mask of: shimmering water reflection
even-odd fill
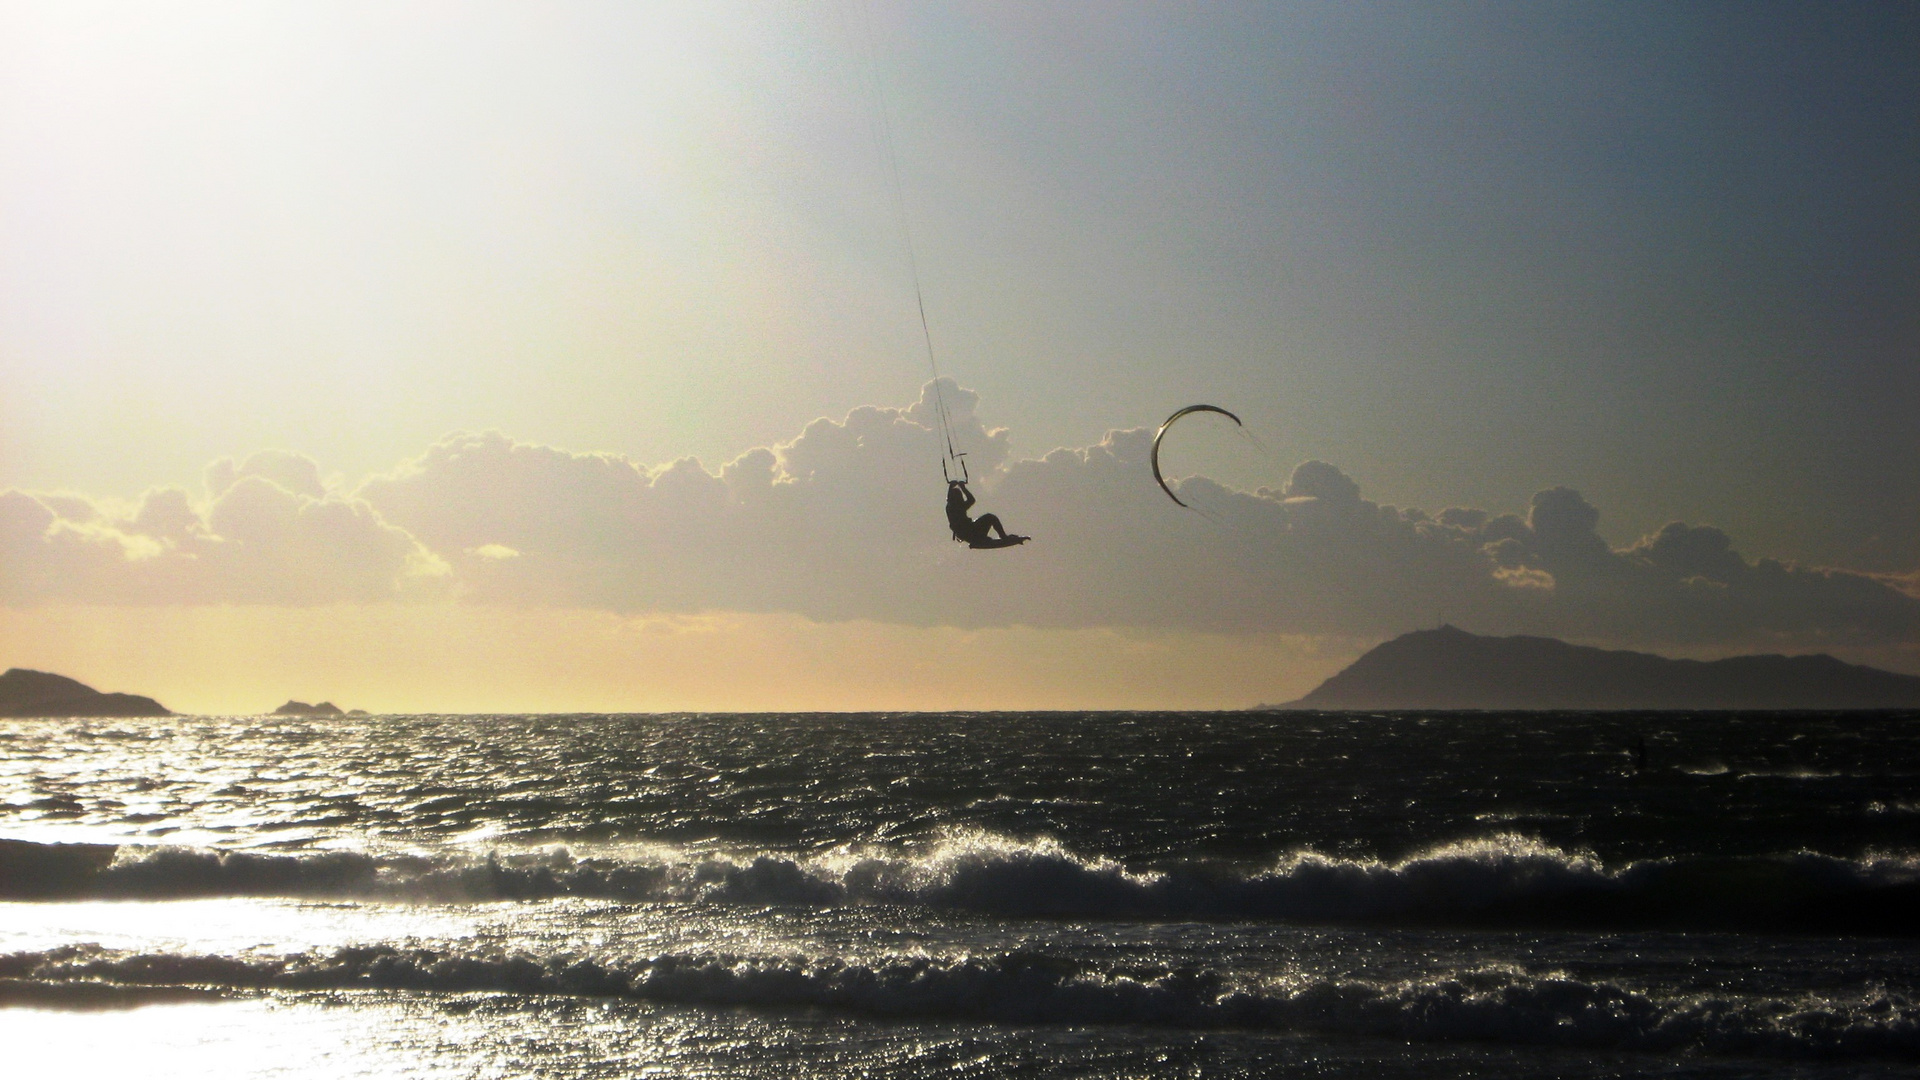
[[[1036,716],[547,717],[0,721],[0,1030],[28,1075],[128,1077],[1079,1076],[1903,1076],[1920,1052],[1920,716],[1276,716],[1051,714]],[[1643,738],[1651,761],[1636,771],[1627,749]]]

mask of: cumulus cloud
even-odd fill
[[[0,599],[11,605],[48,599],[108,603],[247,603],[292,605],[379,600],[444,592],[448,566],[402,530],[384,522],[367,502],[326,493],[314,462],[294,455],[270,451],[237,465],[224,458],[208,469],[209,500],[198,504],[181,488],[150,489],[130,511],[118,512],[101,503],[72,496],[38,496],[18,491],[0,492]]]
[[[325,499],[326,491],[316,462],[302,455],[280,450],[264,450],[253,454],[237,465],[232,458],[219,458],[205,470],[205,482],[210,497],[218,498],[242,479],[252,477],[263,479],[287,491],[316,500]]]
[[[436,582],[462,596],[495,603],[660,612],[747,611],[929,625],[1131,626],[1212,631],[1388,635],[1444,618],[1486,632],[1535,632],[1625,644],[1911,645],[1920,640],[1920,605],[1907,581],[1745,558],[1721,529],[1677,523],[1620,550],[1600,536],[1600,511],[1570,488],[1539,492],[1524,515],[1455,507],[1432,513],[1371,502],[1356,480],[1326,461],[1300,464],[1283,487],[1243,493],[1196,476],[1179,484],[1197,514],[1175,508],[1148,479],[1149,429],[1112,431],[1098,444],[1015,461],[1004,432],[981,423],[976,396],[947,383],[944,392],[959,441],[969,449],[983,504],[1036,542],[1007,552],[972,552],[950,542],[941,510],[940,447],[931,388],[910,408],[858,408],[841,420],[816,419],[789,442],[751,450],[713,470],[690,458],[650,467],[623,458],[520,443],[498,433],[454,434],[349,494],[328,491],[314,462],[291,454],[262,455],[209,468],[206,506],[173,489],[150,492],[133,512],[115,517],[88,502],[10,492],[0,496],[0,540],[9,558],[6,599],[210,600],[300,603],[394,597]]]

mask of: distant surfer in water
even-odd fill
[[[1005,547],[1025,543],[1030,537],[1008,533],[996,515],[989,513],[974,519],[968,513],[977,502],[964,481],[949,481],[946,511],[954,539],[976,549]]]

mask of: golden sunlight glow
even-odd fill
[[[715,614],[702,616],[629,618],[601,612],[448,605],[367,605],[296,609],[257,607],[119,608],[66,605],[0,611],[0,638],[10,643],[9,664],[70,674],[102,690],[144,693],[183,714],[268,712],[290,698],[382,712],[757,711],[960,709],[1239,708],[1297,698],[1359,654],[1366,642],[1295,635],[1224,635],[1083,630],[914,628],[867,621],[817,623],[790,615]]]

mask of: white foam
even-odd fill
[[[363,989],[611,996],[720,1007],[825,1008],[880,1017],[949,1017],[1010,1023],[1131,1024],[1327,1033],[1428,1041],[1471,1040],[1608,1049],[1681,1050],[1833,1057],[1875,1056],[1920,1059],[1920,1000],[1873,986],[1848,995],[1787,998],[1702,994],[1659,997],[1609,981],[1586,981],[1565,972],[1494,965],[1399,981],[1312,977],[1262,984],[1246,983],[1206,970],[1115,971],[1027,951],[948,959],[902,955],[860,962],[831,957],[666,953],[620,968],[577,957],[455,953],[373,946],[272,958],[116,953],[82,947],[0,957],[0,977],[43,988],[81,983],[133,987],[205,987],[237,992]]]

